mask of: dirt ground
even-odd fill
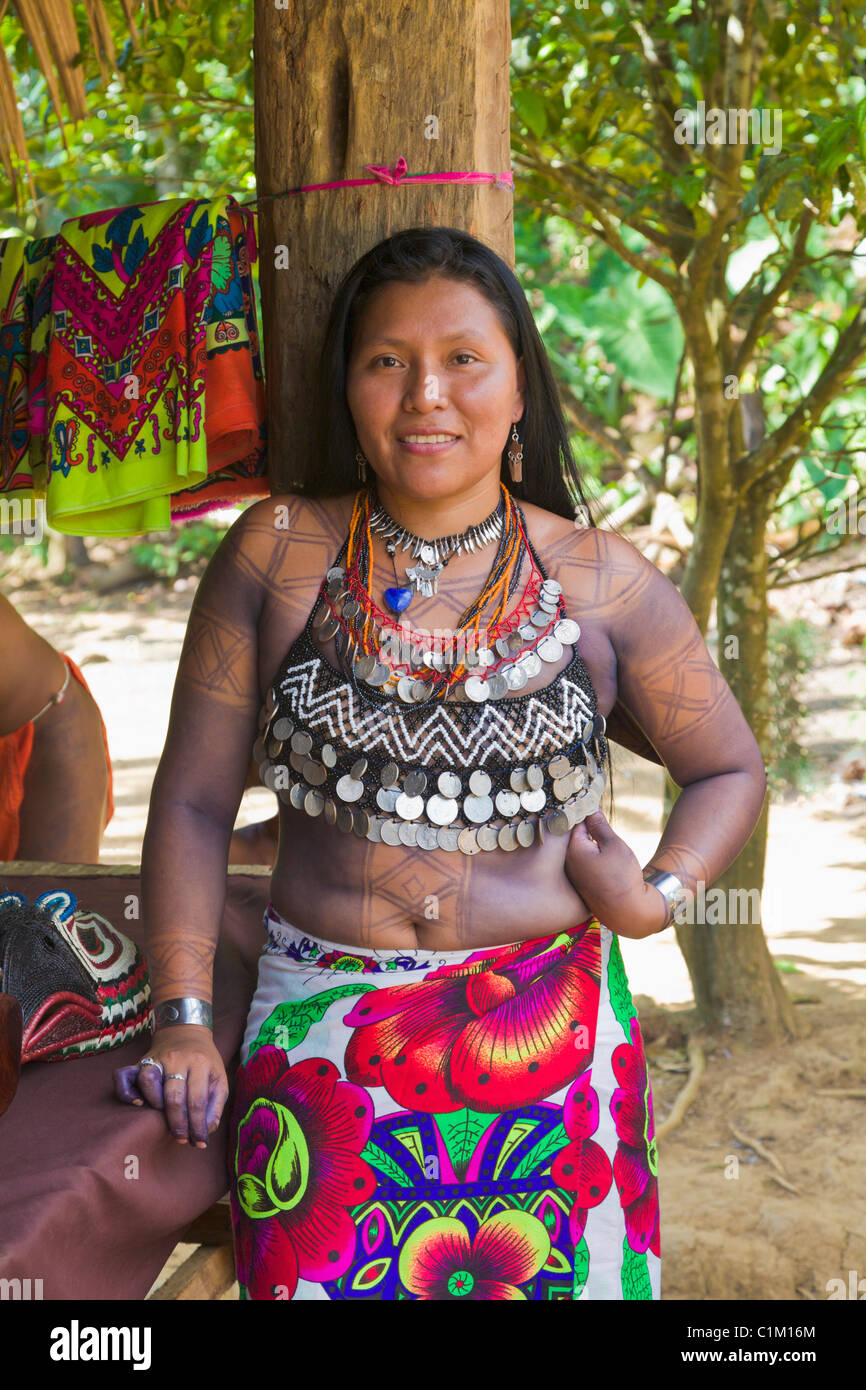
[[[773,603],[780,616],[807,618],[819,634],[821,654],[807,682],[804,744],[810,754],[813,782],[808,793],[776,800],[772,808],[763,910],[767,940],[794,1001],[801,1036],[777,1048],[748,1052],[734,1044],[707,1049],[705,1074],[680,1126],[658,1141],[664,1298],[771,1300],[866,1296],[866,871],[866,568],[774,593]],[[109,863],[138,862],[150,785],[166,732],[173,679],[196,578],[138,584],[98,594],[89,589],[87,573],[71,590],[55,584],[30,585],[23,569],[3,590],[37,630],[80,663],[104,714],[114,763],[116,815],[106,834],[102,858]],[[693,999],[688,974],[674,936],[670,933],[645,942],[623,941],[623,954],[648,1046],[657,1124],[664,1120],[688,1075],[684,1025]],[[661,771],[625,753],[614,764],[617,810],[613,825],[645,863],[658,841],[661,827]],[[271,813],[272,796],[264,790],[247,793],[239,819],[251,822]]]

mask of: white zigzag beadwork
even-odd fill
[[[593,718],[593,709],[582,688],[563,674],[555,683],[560,700],[560,709],[551,708],[551,686],[520,700],[502,700],[478,705],[456,705],[417,709],[393,701],[393,708],[384,717],[382,708],[361,705],[350,683],[341,679],[334,685],[334,669],[320,656],[296,663],[278,686],[291,708],[292,717],[323,739],[334,739],[348,748],[379,753],[401,763],[428,764],[439,756],[459,766],[480,767],[489,761],[499,766],[546,756],[576,742],[586,721]]]

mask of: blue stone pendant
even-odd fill
[[[385,600],[389,608],[394,612],[399,614],[405,610],[409,605],[413,596],[411,588],[395,587],[390,587],[385,590],[384,594]]]

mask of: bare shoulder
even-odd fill
[[[276,531],[304,536],[314,532],[321,534],[344,532],[343,521],[348,524],[355,493],[319,498],[290,493],[275,493],[250,505],[234,523],[229,533],[246,548],[255,547],[262,539]]]
[[[628,540],[612,531],[576,524],[573,520],[534,506],[522,503],[534,542],[549,573],[561,583],[567,601],[604,622],[639,612],[654,603],[662,590],[677,591],[667,578]]]
[[[232,526],[223,543],[225,559],[241,573],[269,588],[279,584],[279,576],[288,573],[298,576],[320,572],[324,556],[337,551],[347,531],[355,494],[343,494],[335,497],[315,498],[289,493],[276,493],[249,506]]]

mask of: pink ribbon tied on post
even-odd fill
[[[404,157],[400,156],[394,166],[393,170],[387,166],[379,166],[369,165],[363,167],[384,183],[392,185],[398,184],[407,174],[408,166]]]
[[[399,156],[394,167],[370,165],[362,166],[373,175],[373,179],[346,179],[302,186],[264,195],[240,206],[254,206],[260,201],[307,192],[330,190],[347,187],[369,186],[378,181],[383,184],[394,186],[405,183],[414,185],[423,183],[440,184],[449,182],[472,183],[489,183],[512,192],[514,188],[514,176],[511,170],[498,174],[475,171],[457,171],[420,174],[408,174],[408,166],[405,157]]]

